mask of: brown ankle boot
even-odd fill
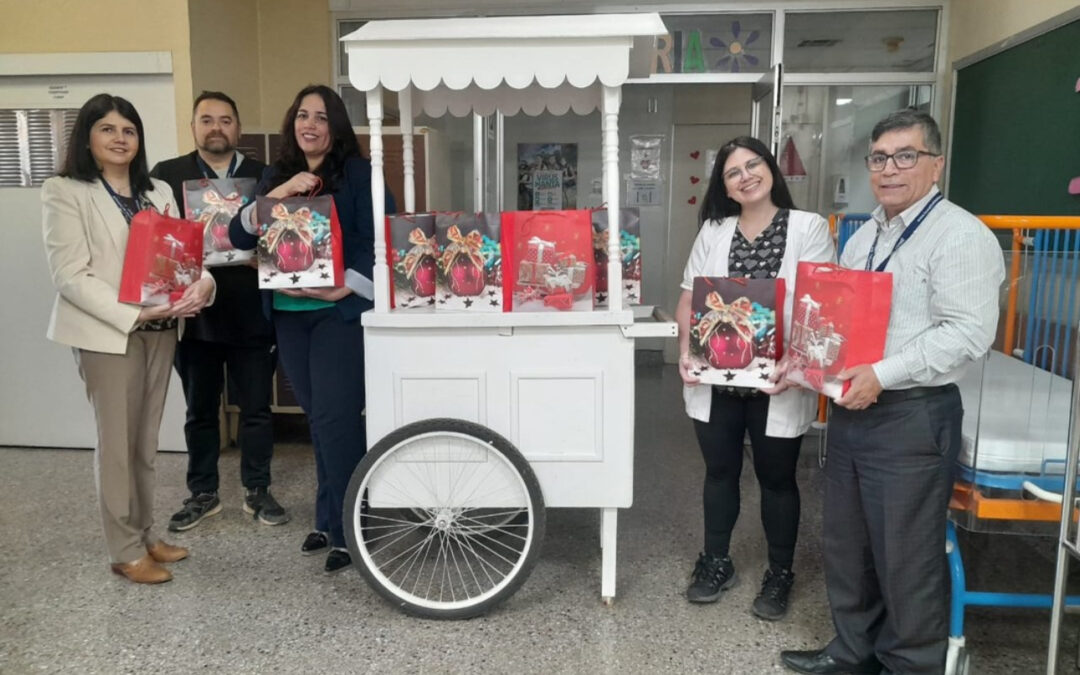
[[[180,546],[171,545],[159,539],[153,544],[147,545],[146,549],[151,558],[158,563],[173,563],[185,559],[189,554],[188,549]]]
[[[134,583],[153,584],[170,581],[173,577],[170,571],[163,567],[148,554],[137,560],[127,563],[115,563],[110,567],[114,573],[125,577]]]

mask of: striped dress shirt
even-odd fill
[[[892,302],[884,358],[872,366],[883,389],[904,389],[919,386],[938,386],[959,381],[967,365],[985,355],[994,341],[998,321],[1001,286],[1005,278],[1003,254],[997,239],[977,217],[947,200],[942,200],[927,216],[920,226],[891,258],[885,270],[893,275]],[[890,254],[904,229],[938,191],[935,185],[926,196],[889,221],[880,205],[870,219],[848,241],[839,262],[846,268],[863,270],[876,235],[875,267]]]

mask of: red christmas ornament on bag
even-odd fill
[[[698,322],[699,342],[707,347],[706,358],[713,368],[734,370],[745,368],[753,359],[753,325],[751,321],[752,303],[745,297],[741,297],[729,303],[725,303],[719,293],[713,291],[706,298],[705,303],[710,311]]]
[[[437,266],[434,258],[428,255],[424,255],[417,260],[409,278],[411,288],[414,294],[419,297],[429,297],[434,295],[436,287]]]
[[[290,273],[303,271],[309,268],[314,262],[314,251],[312,245],[304,240],[301,235],[293,231],[287,231],[281,235],[274,250],[275,262],[278,269],[284,273]]]
[[[449,273],[449,285],[452,292],[459,296],[479,296],[483,290],[485,285],[485,277],[483,269],[467,259],[458,257],[451,266]]]
[[[215,251],[225,251],[233,249],[228,232],[229,227],[228,223],[214,222],[207,230],[207,236],[208,242]]]
[[[313,234],[310,225],[312,219],[310,208],[302,207],[292,212],[283,204],[277,203],[272,207],[271,214],[274,219],[266,234],[267,251],[273,256],[274,264],[281,273],[293,273],[307,270],[314,262]]]
[[[707,346],[707,359],[712,368],[734,370],[745,368],[753,360],[753,351],[751,343],[746,339],[733,327],[728,326],[719,328],[709,336]]]
[[[476,230],[470,231],[468,235],[462,235],[457,225],[453,225],[448,228],[446,236],[449,241],[442,255],[442,264],[446,274],[450,291],[456,296],[477,296],[481,294],[485,286],[484,260],[480,253],[483,242],[481,233]]]

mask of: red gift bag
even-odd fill
[[[691,372],[704,383],[753,388],[771,387],[769,380],[783,352],[783,317],[786,292],[784,279],[767,279],[695,277],[693,287],[690,326],[690,349]]]
[[[262,196],[256,198],[256,214],[260,235],[257,249],[260,289],[340,287],[344,284],[344,266],[341,229],[332,195],[300,196],[278,199]]]
[[[255,195],[256,180],[251,178],[202,179],[183,181],[184,209],[186,219],[202,223],[204,228],[203,266],[244,264],[253,257],[254,252],[237,250],[230,241],[228,232],[230,221],[242,207],[251,202]]]
[[[179,300],[185,290],[201,277],[203,252],[203,228],[201,224],[164,215],[152,210],[144,210],[135,214],[130,225],[119,291],[119,301],[145,306],[162,305]]]
[[[390,308],[434,308],[436,287],[438,249],[435,240],[435,215],[430,213],[398,214],[386,216],[385,239],[387,246],[387,262],[390,272]]]
[[[835,399],[843,395],[850,386],[850,382],[840,380],[835,376],[845,369],[858,365],[875,363],[883,358],[891,307],[892,273],[848,269],[829,263],[800,262],[798,266],[792,327],[788,352],[789,368],[787,377],[793,381]]]
[[[593,307],[593,293],[595,273],[592,238],[591,213],[587,210],[525,211],[502,213],[502,229],[504,260],[504,307],[513,311],[591,311]]]

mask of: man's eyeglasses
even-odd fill
[[[746,162],[742,167],[734,167],[722,174],[723,181],[732,182],[739,179],[745,173],[748,177],[764,165],[764,159],[761,157],[756,157]]]
[[[865,157],[866,165],[870,172],[880,172],[884,170],[889,159],[892,159],[897,169],[903,170],[912,168],[917,164],[920,157],[924,155],[934,157],[940,156],[940,153],[932,153],[927,151],[917,150],[902,150],[892,154],[880,153],[873,153]]]

